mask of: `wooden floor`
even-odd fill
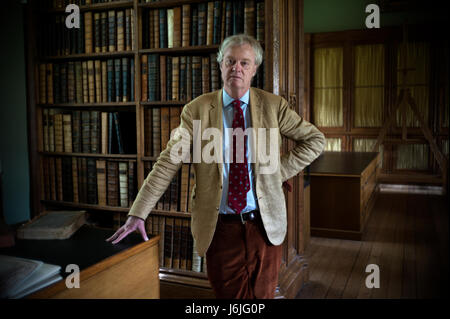
[[[449,298],[449,228],[448,199],[442,196],[434,195],[387,193],[380,193],[367,225],[366,232],[362,241],[357,241],[312,237],[309,245],[306,250],[306,257],[309,264],[310,280],[297,295],[297,299],[314,298]],[[379,266],[380,276],[380,288],[367,288],[365,282],[368,275],[365,271],[368,264],[375,264]]]

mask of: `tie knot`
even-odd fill
[[[233,106],[236,108],[240,108],[241,104],[241,101],[239,100],[234,100],[233,102]]]

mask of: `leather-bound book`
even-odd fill
[[[97,160],[96,162],[97,176],[97,183],[98,201],[98,205],[102,206],[106,206],[107,204],[106,179],[106,161],[104,160]]]

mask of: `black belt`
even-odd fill
[[[226,221],[240,221],[244,224],[248,221],[253,221],[257,219],[260,215],[259,214],[259,210],[255,210],[251,211],[238,214],[219,214],[221,220]]]

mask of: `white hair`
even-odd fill
[[[263,58],[263,50],[260,44],[254,37],[244,34],[236,34],[238,35],[233,35],[226,38],[219,47],[219,51],[217,55],[217,61],[220,65],[223,60],[225,51],[231,47],[240,46],[245,44],[249,44],[252,47],[255,54],[255,61],[254,61],[257,66],[261,65]]]

